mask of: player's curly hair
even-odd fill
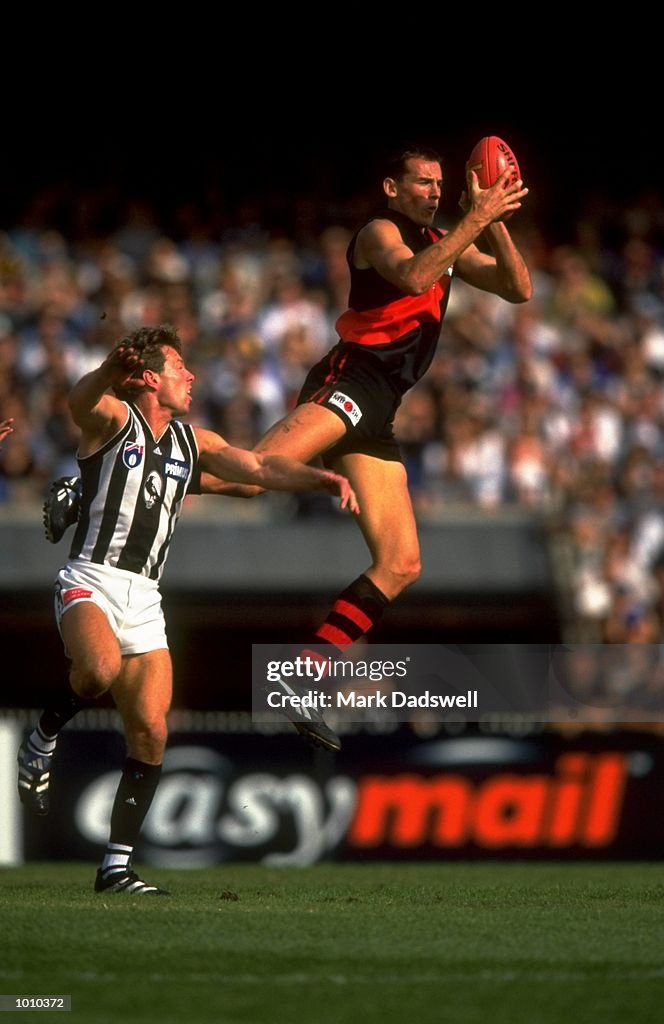
[[[175,328],[168,324],[163,324],[155,327],[141,327],[121,339],[115,346],[113,351],[121,347],[132,347],[141,358],[142,364],[133,376],[141,376],[146,368],[158,373],[163,371],[165,360],[164,345],[173,348],[178,354],[182,356],[182,345]],[[130,400],[133,395],[131,391],[115,387],[114,392],[119,399]]]

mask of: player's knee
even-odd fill
[[[417,581],[421,573],[421,562],[419,556],[414,555],[399,558],[392,561],[389,567],[390,574],[394,582],[394,586],[400,591],[405,589]]]
[[[125,722],[125,729],[129,748],[132,755],[142,760],[154,763],[162,759],[166,746],[168,735],[167,723],[165,716],[154,716],[152,717],[143,717]]]
[[[410,559],[402,568],[402,576],[405,581],[405,586],[409,586],[417,581],[421,574],[422,568],[420,559],[417,556]]]
[[[81,698],[90,700],[100,697],[109,690],[117,678],[121,668],[121,659],[110,658],[98,661],[94,666],[78,667],[74,668],[71,675],[71,682],[72,688]]]

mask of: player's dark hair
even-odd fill
[[[141,376],[144,370],[148,369],[158,373],[163,372],[165,360],[164,346],[172,347],[181,357],[182,353],[182,345],[175,329],[166,323],[155,327],[141,327],[120,340],[112,350],[122,347],[132,347],[142,360],[142,364],[134,375]],[[128,400],[136,396],[132,391],[115,387],[114,392],[119,399]]]
[[[394,154],[387,158],[384,165],[384,178],[390,178],[396,181],[401,179],[407,171],[406,165],[408,160],[413,159],[422,159],[431,162],[443,163],[440,154],[432,148],[428,146],[423,146],[411,145],[398,154]]]

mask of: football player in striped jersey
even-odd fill
[[[131,866],[134,846],[158,784],[167,736],[166,718],[172,695],[172,670],[158,584],[187,490],[200,476],[267,490],[321,490],[340,498],[342,507],[358,512],[355,496],[346,479],[333,472],[317,470],[282,454],[259,454],[232,447],[214,432],[179,422],[189,411],[194,376],[185,365],[177,332],[167,326],[140,328],[117,345],[104,362],[74,385],[69,398],[70,411],[81,433],[78,457],[82,481],[80,510],[69,556],[55,583],[55,616],[71,666],[68,692],[44,712],[19,752],[18,792],[23,803],[38,814],[47,813],[51,761],[60,730],[86,702],[110,691],[123,721],[128,754],[112,811],[109,843],[96,877],[94,891],[160,894],[162,890],[141,880]]]

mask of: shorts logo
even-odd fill
[[[353,400],[343,393],[335,391],[328,400],[328,403],[336,406],[344,412],[353,425],[357,425],[363,414],[360,408]]]
[[[140,445],[133,441],[125,441],[122,458],[124,463],[129,469],[133,469],[139,466],[143,460],[144,446]]]
[[[92,591],[81,587],[77,587],[63,591],[61,597],[63,607],[65,608],[72,602],[78,600],[89,600],[92,596]]]

